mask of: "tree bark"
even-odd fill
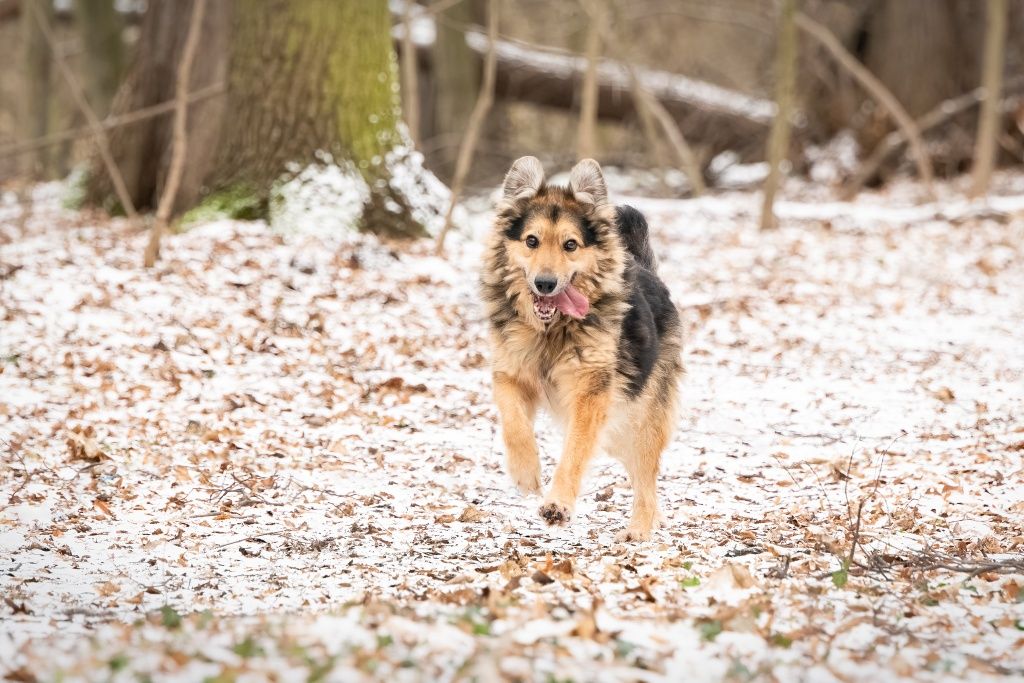
[[[174,100],[176,68],[181,59],[194,0],[149,0],[141,25],[138,52],[112,104],[112,115],[119,116]],[[124,176],[131,199],[138,209],[152,209],[158,204],[169,166],[173,123],[169,116],[146,119],[115,129],[110,137],[112,151]],[[189,110],[187,165],[183,175],[172,214],[179,214],[199,201],[207,174],[217,154],[223,117],[226,110],[226,97],[216,96],[193,102]],[[228,0],[218,0],[210,4],[205,14],[201,33],[205,37],[198,46],[194,67],[192,71],[190,92],[204,90],[226,81],[233,3]],[[119,211],[109,180],[95,159],[91,165],[87,187],[87,199],[112,211]]]
[[[769,165],[769,173],[765,181],[760,226],[762,230],[774,228],[776,224],[774,209],[775,196],[782,179],[782,164],[788,155],[795,84],[797,49],[795,16],[796,12],[796,0],[782,0],[775,68],[777,110],[773,122],[768,142],[767,157]]]
[[[89,102],[99,117],[105,116],[118,87],[123,70],[124,54],[123,43],[121,37],[122,21],[110,0],[76,0],[76,24],[82,37],[85,60],[85,83]]]
[[[996,160],[997,140],[1000,117],[1000,106],[1005,56],[1005,46],[1007,27],[1007,0],[988,0],[987,9],[987,27],[985,39],[985,51],[982,82],[984,92],[976,141],[971,194],[972,198],[987,194],[993,168]]]
[[[372,191],[362,222],[368,229],[403,236],[423,234],[423,226],[414,219],[400,192],[391,188],[385,157],[406,143],[398,129],[401,111],[395,86],[397,79],[390,32],[390,16],[386,0],[339,2],[332,0],[218,0],[208,5],[188,91],[192,93],[219,81],[226,81],[226,97],[192,104],[188,112],[186,164],[172,215],[194,206],[201,197],[214,192],[239,198],[255,215],[264,214],[272,187],[295,168],[317,163],[326,154],[338,162],[349,160],[363,175]],[[143,28],[140,57],[119,97],[115,111],[130,110],[174,97],[174,70],[180,59],[193,0],[151,0]],[[155,205],[170,165],[171,122],[164,118],[129,128],[117,147],[144,207]]]
[[[21,113],[21,124],[22,136],[27,139],[43,137],[48,133],[50,117],[51,67],[51,53],[44,35],[33,12],[22,12],[20,17],[23,46],[22,61],[23,65],[24,101]],[[42,148],[34,151],[29,157],[27,163],[28,176],[38,179],[44,178],[49,173],[52,156],[50,149]],[[48,20],[52,19],[53,11],[52,3],[39,3]]]

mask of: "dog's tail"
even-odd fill
[[[622,205],[616,208],[616,223],[618,231],[628,252],[632,254],[637,263],[654,272],[657,268],[657,261],[649,242],[648,233],[648,226],[645,218],[639,211],[629,205]]]

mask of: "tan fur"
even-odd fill
[[[545,191],[538,161],[517,162],[506,181],[504,200],[498,205],[499,217],[489,243],[483,278],[483,291],[491,326],[494,395],[500,414],[510,476],[523,493],[537,493],[542,476],[532,424],[538,405],[547,408],[564,427],[566,435],[562,455],[539,514],[552,525],[570,520],[588,464],[599,449],[623,461],[635,492],[632,519],[621,537],[630,541],[646,538],[658,519],[656,484],[661,454],[669,440],[675,419],[680,342],[677,330],[664,341],[654,368],[640,394],[628,396],[625,381],[616,370],[623,317],[629,308],[623,283],[623,272],[628,258],[614,225],[614,211],[608,202],[597,162],[583,162],[571,173],[569,190]],[[592,303],[587,325],[562,315],[545,325],[533,312],[533,296],[526,279],[539,272],[555,273],[561,282],[568,280]],[[585,240],[577,223],[568,217],[583,213],[600,231],[600,245],[567,253],[562,247],[567,239]],[[522,224],[522,238],[531,233],[539,238],[540,246],[532,250],[504,235],[511,219],[529,206],[532,216]],[[555,203],[564,210],[556,221],[550,220],[547,207]]]

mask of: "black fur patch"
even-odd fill
[[[655,273],[635,262],[627,268],[624,277],[629,287],[629,299],[630,309],[623,320],[621,336],[618,349],[617,371],[627,379],[627,393],[632,397],[639,395],[643,390],[658,358],[662,337],[672,328],[678,325],[678,314],[670,298],[668,290]]]
[[[601,241],[599,232],[592,222],[585,217],[580,217],[580,221],[579,223],[585,247],[600,245]]]
[[[509,223],[507,228],[505,229],[504,234],[508,240],[517,241],[521,239],[528,213],[521,213],[513,218]]]

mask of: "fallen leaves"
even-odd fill
[[[109,455],[104,451],[96,439],[95,428],[90,426],[75,426],[68,429],[66,433],[66,443],[68,450],[68,454],[71,460],[79,460],[94,463],[109,459]]]
[[[592,681],[601,673],[639,679],[695,672],[689,653],[733,678],[793,679],[827,647],[829,666],[853,681],[862,672],[908,671],[941,650],[933,665],[964,676],[967,651],[1012,668],[1023,577],[994,561],[1023,548],[1020,500],[1020,372],[1012,310],[1024,279],[1014,263],[1019,222],[957,230],[935,223],[909,230],[852,219],[823,230],[814,221],[762,235],[734,210],[746,196],[715,205],[729,220],[704,216],[698,203],[653,204],[649,218],[687,334],[687,376],[678,435],[662,458],[661,502],[667,523],[647,543],[615,544],[612,535],[627,523],[632,495],[620,463],[598,458],[571,526],[548,530],[536,516],[536,502],[510,492],[488,382],[484,321],[475,302],[475,248],[452,245],[449,262],[433,259],[416,242],[392,251],[369,236],[281,237],[255,225],[222,224],[170,238],[160,282],[137,268],[133,232],[106,225],[26,236],[5,247],[11,308],[5,321],[0,414],[12,433],[13,466],[0,476],[0,557],[10,548],[17,562],[0,578],[0,644],[12,631],[43,666],[58,652],[84,652],[71,665],[132,679],[138,657],[181,673],[201,650],[231,659],[207,664],[225,674],[269,678],[448,678],[470,656],[493,658],[494,671],[460,670],[481,680],[554,676]],[[837,591],[830,580],[851,545],[851,505],[876,490],[878,503],[865,510],[860,546]],[[912,564],[924,543],[967,568],[964,572]],[[537,421],[545,477],[561,444],[547,422]],[[85,647],[68,625],[103,632]],[[902,660],[885,661],[880,642],[899,649]],[[139,612],[161,607],[142,626],[132,625]],[[905,430],[898,453],[889,442]]]

